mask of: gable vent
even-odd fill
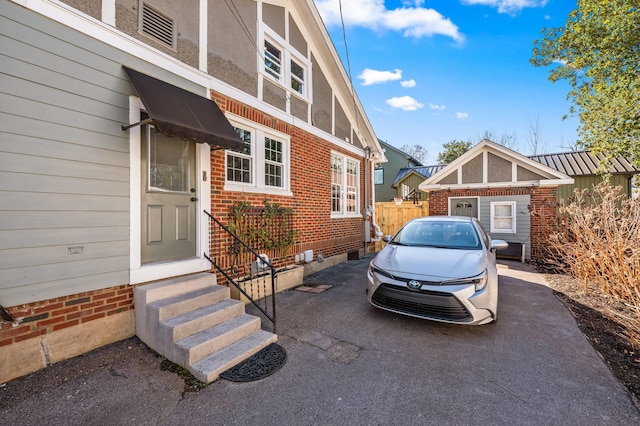
[[[144,2],[142,7],[141,28],[142,33],[151,37],[163,44],[171,48],[174,48],[174,31],[175,29],[174,20],[147,5]]]

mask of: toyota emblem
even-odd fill
[[[408,287],[411,289],[416,290],[421,288],[421,284],[419,281],[415,280],[410,280],[408,283]]]

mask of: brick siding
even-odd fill
[[[133,309],[133,286],[126,285],[87,292],[6,308],[11,315],[18,320],[15,324],[4,322],[0,322],[0,347],[9,345],[25,340],[48,334],[52,332]]]
[[[244,192],[224,191],[225,175],[225,164],[224,151],[213,151],[211,158],[211,212],[214,216],[223,218],[229,213],[230,207],[240,201],[245,201],[255,206],[263,206],[266,199],[270,203],[276,203],[285,208],[292,208],[294,212],[293,225],[297,234],[296,243],[284,257],[273,259],[277,268],[294,262],[294,255],[311,249],[316,254],[321,253],[326,257],[355,251],[363,247],[362,218],[331,218],[331,150],[360,161],[360,214],[364,208],[365,162],[354,154],[340,148],[325,140],[214,91],[211,91],[211,97],[219,106],[223,112],[229,112],[290,136],[290,186],[293,196],[282,196]]]

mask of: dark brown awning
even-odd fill
[[[126,67],[123,67],[157,130],[170,137],[176,137],[201,143],[207,143],[213,148],[224,148],[242,152],[244,145],[236,132],[214,101],[208,99]]]

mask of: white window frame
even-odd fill
[[[331,206],[331,218],[357,217],[361,217],[360,208],[360,196],[361,192],[360,183],[361,163],[355,158],[350,157],[338,152],[332,151],[331,154],[331,161],[329,167],[332,174],[333,174],[333,170],[332,165],[334,157],[340,159],[342,165],[341,172],[341,176],[340,207],[340,211],[333,211],[333,202]],[[356,175],[355,177],[357,185],[355,187],[355,204],[353,211],[349,211],[348,196],[349,192],[348,177],[348,162],[353,162],[356,167]],[[333,185],[333,180],[331,180],[331,185]]]
[[[277,195],[292,196],[290,184],[291,167],[290,154],[290,148],[291,144],[289,136],[267,127],[258,125],[254,122],[234,116],[227,116],[232,126],[242,128],[251,132],[252,139],[251,144],[251,155],[241,154],[226,149],[225,154],[224,177],[225,181],[224,190],[229,191],[251,192]],[[278,187],[267,185],[265,179],[265,164],[273,162],[267,162],[265,155],[265,137],[275,140],[282,143],[282,180],[282,187]],[[252,182],[246,183],[227,180],[227,171],[229,155],[251,158],[251,170]]]
[[[410,187],[407,185],[403,183],[401,186],[402,197],[405,201],[406,200],[410,192]]]
[[[380,168],[376,168],[378,169],[374,169],[374,184],[377,185],[383,185],[384,183],[384,169]]]
[[[490,202],[490,233],[516,233],[516,201],[499,201],[495,202]],[[503,228],[497,228],[495,224],[496,215],[495,212],[496,208],[502,206],[511,206],[511,216],[509,217],[511,220],[511,229]],[[508,216],[502,216],[504,219]]]
[[[299,52],[285,40],[263,23],[261,23],[261,37],[260,42],[261,50],[258,63],[259,73],[271,81],[275,82],[288,92],[305,100],[310,101],[311,73],[311,62],[306,56]],[[266,41],[280,51],[281,55],[280,72],[279,76],[275,76],[273,72],[267,70],[265,64],[265,54],[264,50]],[[302,68],[304,77],[302,81],[297,77],[293,75],[291,64],[292,61]],[[292,80],[295,80],[302,85],[302,91],[300,92],[292,88]]]

